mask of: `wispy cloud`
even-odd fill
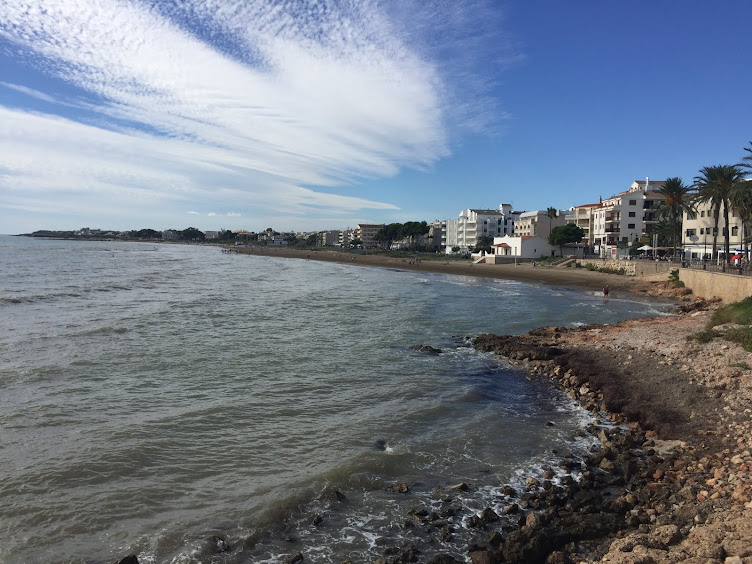
[[[466,85],[483,73],[474,72],[463,49],[449,57],[450,41],[470,37],[469,30],[488,20],[489,6],[480,2],[463,11],[452,2],[425,7],[408,1],[388,8],[367,0],[305,2],[260,0],[191,0],[149,3],[108,0],[7,0],[0,5],[0,38],[34,67],[81,90],[90,100],[76,104],[81,112],[36,113],[18,106],[0,108],[0,153],[0,205],[43,211],[39,197],[78,203],[122,204],[130,210],[156,205],[188,212],[223,206],[242,216],[245,207],[303,217],[317,207],[348,213],[361,209],[397,209],[394,204],[332,193],[331,188],[367,178],[395,175],[402,167],[424,168],[449,155],[451,128],[460,123],[481,130],[491,114],[482,94],[487,85],[477,83],[477,112],[449,111],[463,107],[451,76],[442,67],[462,69]],[[0,86],[50,103],[57,98],[32,87],[5,81]],[[444,50],[440,61],[428,51],[429,40]],[[443,38],[431,31],[441,16]]]

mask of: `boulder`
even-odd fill
[[[418,352],[422,352],[435,355],[441,354],[443,352],[441,349],[433,347],[429,345],[411,345],[410,349]]]

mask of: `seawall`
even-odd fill
[[[724,304],[736,302],[752,295],[752,277],[724,273],[710,272],[694,269],[681,268],[679,272],[679,278],[687,287],[691,288],[694,295],[705,299],[720,298]]]

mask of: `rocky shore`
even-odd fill
[[[675,317],[629,320],[614,326],[590,326],[577,329],[543,328],[518,337],[482,335],[475,339],[476,348],[504,355],[517,364],[526,365],[533,376],[555,379],[575,400],[598,417],[607,416],[615,426],[591,428],[601,443],[583,463],[579,482],[553,484],[530,479],[521,500],[543,511],[529,514],[520,526],[501,531],[503,539],[498,546],[482,546],[470,554],[472,562],[565,562],[734,564],[752,562],[752,434],[752,372],[749,367],[752,356],[736,344],[718,340],[703,344],[686,338],[703,330],[710,312],[701,310]]]

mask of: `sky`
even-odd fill
[[[684,1],[436,0],[3,0],[0,4],[0,234],[87,227],[107,229],[178,228],[307,231],[353,227],[359,223],[384,223],[455,218],[462,209],[512,204],[517,211],[593,203],[626,189],[636,179],[678,176],[690,184],[702,166],[737,163],[752,140],[752,1]]]

